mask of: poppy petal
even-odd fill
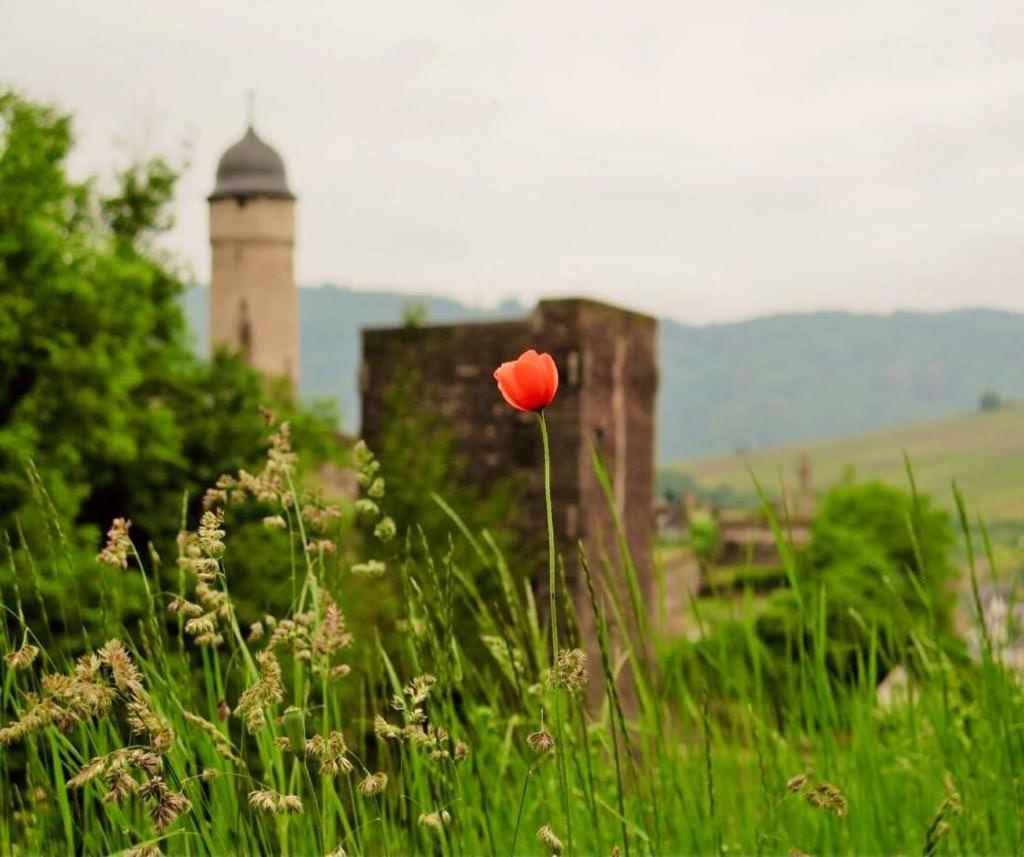
[[[500,392],[507,403],[518,410],[529,410],[521,404],[523,397],[522,392],[516,380],[514,370],[515,362],[505,362],[493,373]]]
[[[532,355],[524,355],[514,364],[514,376],[518,387],[522,394],[521,403],[525,409],[538,410],[548,403],[547,394],[549,386],[547,372],[535,351]]]
[[[548,375],[548,388],[546,398],[548,403],[553,400],[557,392],[559,384],[559,376],[556,364],[550,354],[546,353],[539,356]]]

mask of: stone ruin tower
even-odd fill
[[[654,605],[652,546],[654,535],[654,434],[657,385],[657,322],[653,318],[587,299],[542,300],[527,320],[363,330],[362,435],[372,447],[386,420],[386,392],[411,367],[417,376],[408,405],[442,414],[468,467],[467,478],[483,489],[501,477],[518,476],[523,480],[530,530],[522,535],[534,543],[545,544],[546,532],[543,510],[542,452],[535,414],[516,412],[502,400],[492,376],[494,368],[530,348],[551,353],[560,371],[558,395],[547,411],[553,458],[553,495],[556,533],[583,640],[596,643],[586,587],[577,558],[576,540],[583,540],[594,575],[602,575],[602,554],[608,554],[616,569],[611,584],[619,591],[625,614],[629,609],[610,510],[592,466],[591,445],[599,450],[614,486],[614,503],[623,522],[645,602]],[[547,557],[541,550],[532,576],[539,606],[547,603]],[[591,650],[591,671],[599,670],[596,652]]]
[[[293,260],[295,237],[295,197],[287,185],[284,164],[279,154],[258,136],[250,122],[242,138],[223,153],[218,165],[214,190],[209,197],[211,261],[210,309],[210,339],[212,348],[225,347],[244,356],[248,363],[269,377],[285,378],[296,390],[299,378],[299,330],[298,303]]]

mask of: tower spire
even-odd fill
[[[253,127],[254,121],[254,110],[255,94],[254,89],[250,88],[245,91],[246,115],[247,127]]]
[[[249,126],[240,139],[225,151],[218,162],[215,187],[208,198],[210,209],[211,270],[210,279],[210,340],[213,348],[223,346],[240,353],[247,362],[267,376],[287,378],[293,390],[297,389],[299,368],[298,299],[294,275],[294,218],[295,198],[288,187],[284,164],[279,154],[253,131],[253,92],[245,92]]]

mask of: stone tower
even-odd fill
[[[208,198],[210,209],[211,273],[210,302],[210,335],[212,348],[224,347],[245,357],[246,361],[269,377],[286,378],[296,390],[299,377],[299,335],[298,302],[294,271],[295,197],[287,186],[284,164],[278,153],[258,136],[250,123],[241,139],[225,151],[217,166],[215,188]]]
[[[582,541],[603,591],[615,591],[628,617],[625,567],[617,551],[612,509],[618,514],[637,574],[642,603],[651,608],[655,603],[653,555],[655,414],[658,380],[656,319],[588,299],[542,300],[527,320],[363,330],[362,435],[373,448],[388,418],[388,390],[398,379],[414,377],[408,405],[442,415],[466,464],[466,478],[484,491],[503,477],[518,477],[525,488],[525,542],[540,547],[532,569],[538,606],[545,609],[547,588],[541,448],[534,414],[514,412],[500,397],[491,372],[500,364],[531,348],[552,353],[560,373],[559,393],[547,412],[554,458],[552,474],[556,532],[583,641],[595,641],[595,631],[585,583],[577,559],[576,540]],[[605,497],[591,461],[591,447],[601,455],[613,486],[612,506]],[[593,671],[600,661],[597,651],[590,652]],[[602,558],[606,554],[611,562],[606,570]],[[591,685],[600,693],[600,681]]]

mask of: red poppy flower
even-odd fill
[[[531,349],[522,354],[517,360],[504,363],[493,373],[500,391],[506,402],[518,410],[541,412],[550,404],[556,393],[558,386],[558,372],[553,358],[547,353],[539,354]]]

